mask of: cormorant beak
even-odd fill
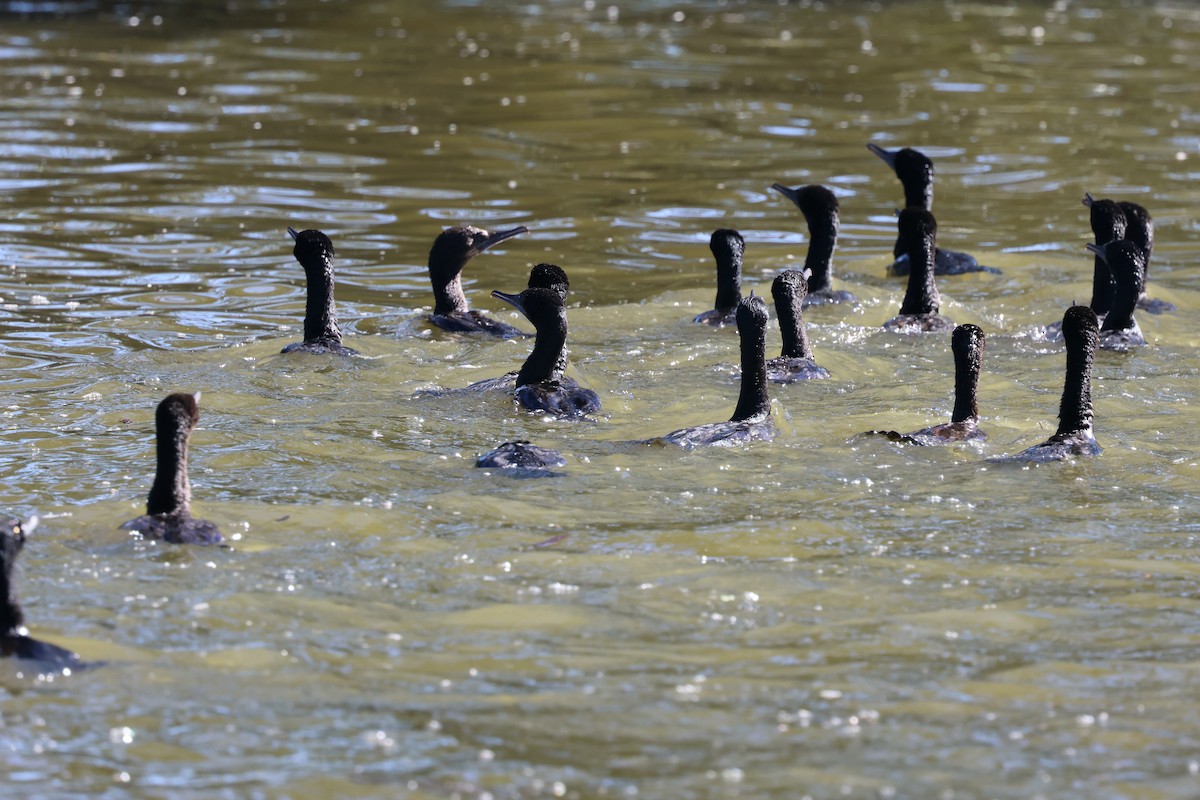
[[[797,198],[797,191],[786,186],[780,183],[774,183],[771,188],[775,190],[794,203],[798,203]]]
[[[296,230],[289,226],[287,228],[287,232],[294,241],[298,239],[298,234]]]
[[[1086,243],[1085,247],[1090,252],[1097,256],[1107,265],[1106,245],[1097,245],[1093,243]]]
[[[1094,198],[1089,193],[1085,192],[1084,199],[1083,197],[1082,204],[1090,209],[1094,202]]]
[[[519,310],[523,314],[527,316],[523,300],[520,294],[510,294],[496,290],[492,290],[491,296],[504,301],[510,304]]]
[[[896,165],[896,152],[886,150],[873,143],[867,143],[867,148],[886,163],[894,170]]]
[[[501,242],[521,234],[528,233],[529,229],[523,225],[512,229],[494,232],[482,239],[473,243],[469,251],[471,256],[478,254]]]

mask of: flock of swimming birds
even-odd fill
[[[781,355],[766,359],[767,304],[761,297],[740,295],[744,239],[736,230],[718,229],[709,240],[718,275],[714,308],[695,317],[695,323],[708,326],[737,325],[741,352],[741,388],[730,420],[681,429],[645,443],[691,448],[769,440],[775,436],[767,383],[785,384],[830,377],[816,362],[805,331],[802,310],[811,305],[858,302],[849,292],[832,288],[832,260],[839,228],[839,204],[833,192],[819,184],[790,188],[778,183],[771,187],[798,206],[809,228],[809,248],[803,270],[786,269],[775,278],[771,290],[783,339]],[[1134,315],[1136,307],[1160,314],[1174,306],[1145,296],[1146,269],[1153,249],[1153,222],[1144,208],[1133,203],[1084,197],[1096,242],[1086,247],[1094,255],[1093,294],[1089,305],[1068,307],[1061,323],[1049,325],[1040,335],[1065,343],[1066,371],[1057,431],[1048,440],[1004,460],[1043,462],[1100,454],[1092,425],[1091,372],[1096,348],[1123,350],[1146,344]],[[937,223],[932,213],[934,164],[911,147],[890,151],[869,143],[868,148],[892,167],[905,189],[905,206],[898,214],[898,234],[890,274],[907,275],[907,287],[898,315],[882,324],[890,332],[917,333],[950,331],[955,367],[955,399],[951,421],[913,432],[867,431],[909,445],[935,445],[983,440],[976,397],[986,335],[977,325],[956,325],[941,314],[935,276],[977,271],[998,272],[969,255],[937,247]],[[505,390],[522,409],[565,417],[590,416],[601,409],[600,396],[566,375],[568,275],[558,266],[543,263],[532,267],[527,288],[515,295],[494,290],[492,296],[516,307],[536,328],[533,349],[519,370],[454,391]],[[120,526],[144,538],[180,544],[225,546],[216,524],[192,517],[187,442],[199,419],[199,394],[173,393],[156,408],[156,471],[144,514]],[[472,226],[456,226],[443,231],[432,244],[428,265],[435,301],[429,323],[447,331],[512,338],[527,334],[469,307],[460,277],[469,259],[529,229],[522,226],[492,233]],[[334,306],[334,245],[323,231],[287,229],[308,283],[303,339],[281,351],[352,357],[359,353],[343,344]],[[30,638],[13,587],[13,566],[36,522],[35,518],[0,522],[0,655],[35,661],[43,671],[69,672],[88,665],[74,652]],[[479,458],[476,466],[539,476],[566,464],[563,454],[522,441],[507,442]]]

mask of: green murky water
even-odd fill
[[[106,797],[1191,798],[1200,793],[1200,619],[1197,306],[1200,13],[1186,3],[339,3],[284,2],[106,7],[56,16],[53,6],[10,2],[0,21],[0,499],[4,508],[45,518],[23,558],[19,585],[33,633],[109,666],[46,683],[6,666],[0,687],[6,796]],[[804,258],[802,218],[768,186],[824,182],[843,203],[837,277],[863,304],[810,310],[810,337],[833,380],[773,390],[781,439],[743,449],[682,453],[627,442],[728,416],[736,399],[736,334],[688,323],[713,300],[709,232],[735,226],[747,237],[747,285],[765,296],[773,273]],[[412,400],[415,391],[502,374],[523,359],[528,342],[483,342],[429,331],[425,258],[435,233],[454,222],[534,231],[472,261],[467,290],[473,305],[516,319],[487,293],[521,288],[531,263],[553,260],[571,273],[573,364],[602,397],[606,414],[592,422],[553,422],[516,412],[504,396]],[[1143,202],[1159,223],[1150,290],[1181,310],[1140,319],[1151,345],[1096,361],[1098,460],[1028,469],[984,461],[1040,441],[1053,431],[1064,356],[1027,333],[1091,294],[1084,191]],[[942,280],[943,313],[988,332],[981,397],[986,446],[931,451],[851,438],[866,428],[914,429],[949,417],[952,366],[947,339],[885,335],[904,287],[886,276],[901,187],[864,143],[919,146],[936,159],[941,240],[1005,271]],[[129,543],[115,525],[139,513],[151,478],[153,405],[174,390],[204,391],[192,462],[197,510],[238,538],[233,552]],[[299,335],[304,289],[284,227],[321,227],[337,242],[339,312],[361,361],[278,356]],[[517,436],[564,450],[570,463],[559,479],[517,481],[472,468],[475,454]]]

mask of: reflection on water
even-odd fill
[[[955,3],[588,2],[504,6],[466,2],[371,4],[0,4],[0,371],[0,483],[5,508],[43,515],[17,580],[33,632],[109,667],[40,684],[3,664],[4,745],[13,795],[540,797],[1195,797],[1200,767],[1190,710],[1200,653],[1195,594],[1198,344],[1190,312],[1200,301],[1195,208],[1200,115],[1193,100],[1200,17],[1189,5],[1093,2],[1031,6]],[[769,189],[773,183],[830,185],[842,205],[835,277],[863,302],[806,312],[816,357],[834,379],[771,389],[782,437],[766,447],[685,453],[633,444],[684,426],[728,418],[737,399],[736,332],[690,324],[712,301],[711,229],[735,226],[746,238],[745,288],[765,297],[776,272],[803,262],[808,231],[795,207]],[[430,329],[426,256],[437,232],[455,222],[533,231],[471,261],[463,277],[472,305],[522,325],[489,291],[518,289],[539,260],[569,271],[573,373],[603,397],[597,420],[561,422],[518,413],[505,396],[412,397],[430,386],[460,387],[516,368],[529,341],[479,341]],[[1043,440],[1055,428],[1064,354],[1031,334],[1091,293],[1085,192],[1145,203],[1159,224],[1150,288],[1181,311],[1140,318],[1150,347],[1096,356],[1098,460],[1033,468],[984,461]],[[980,397],[988,444],[931,451],[853,437],[872,428],[916,429],[949,418],[953,393],[949,338],[897,337],[879,328],[898,308],[904,285],[886,276],[902,188],[865,144],[919,147],[936,161],[940,240],[1004,271],[942,280],[943,313],[988,333]],[[153,406],[171,390],[204,391],[192,465],[196,509],[239,539],[230,553],[135,544],[115,528],[141,508],[151,475]],[[336,241],[338,315],[360,360],[280,356],[303,328],[304,274],[292,257],[286,227],[323,229]],[[562,477],[522,481],[472,467],[477,454],[516,437],[564,451]]]

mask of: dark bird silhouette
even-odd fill
[[[469,225],[447,228],[436,238],[430,251],[428,265],[435,301],[434,309],[430,319],[431,324],[448,331],[479,333],[505,338],[525,336],[522,331],[469,308],[462,286],[461,273],[468,261],[476,255],[512,237],[528,232],[528,228],[522,226],[493,233]]]
[[[735,310],[741,298],[741,274],[745,245],[744,240],[738,231],[729,229],[718,229],[713,232],[710,238],[710,248],[716,263],[716,276],[717,290],[713,308],[694,317],[694,323],[716,326],[733,323]]]
[[[919,151],[911,148],[890,151],[869,142],[866,147],[891,167],[901,182],[905,193],[905,206],[932,211],[934,172],[932,161]],[[982,265],[971,255],[961,252],[937,249],[934,256],[934,273],[941,275],[950,275],[981,271],[998,274],[1000,270]],[[894,263],[887,268],[890,275],[907,275],[910,269],[907,253],[904,249],[902,240],[898,238],[894,250]]]
[[[808,288],[805,305],[816,305],[832,303],[853,303],[858,301],[854,295],[844,290],[834,290],[832,284],[832,261],[840,225],[838,200],[832,191],[821,185],[808,185],[792,189],[776,182],[772,188],[793,202],[804,215],[809,231],[809,245],[804,266]]]
[[[156,409],[156,439],[157,461],[155,476],[147,501],[146,514],[124,523],[121,528],[139,533],[143,538],[159,540],[177,544],[217,545],[224,541],[215,523],[194,518],[191,512],[191,490],[188,472],[188,440],[199,419],[199,394],[174,393],[162,400]]]
[[[564,303],[568,297],[570,285],[568,277],[564,270],[557,265],[546,263],[537,263],[531,270],[528,282],[527,288],[545,288],[552,289],[561,295]]]
[[[476,462],[476,468],[482,468],[511,470],[524,476],[534,477],[547,474],[554,468],[566,466],[566,461],[562,454],[558,451],[533,445],[527,440],[518,440],[505,443],[479,457]]]
[[[509,294],[493,290],[492,296],[511,304],[524,314],[536,328],[534,348],[516,376],[515,398],[522,407],[532,411],[546,411],[560,416],[571,417],[594,413],[600,410],[600,400],[595,392],[563,379],[561,366],[565,364],[564,354],[568,330],[566,314],[562,296],[555,289],[539,288],[528,288],[519,294]]]
[[[783,342],[781,355],[767,361],[767,376],[773,383],[788,384],[807,379],[824,379],[829,377],[828,371],[815,363],[806,332],[802,313],[803,303],[808,289],[804,276],[799,270],[790,269],[782,272],[773,281],[772,292]]]
[[[1124,351],[1136,346],[1145,345],[1146,341],[1134,316],[1134,312],[1144,284],[1144,250],[1131,239],[1111,241],[1101,247],[1088,242],[1087,249],[1105,262],[1115,279],[1116,289],[1111,308],[1100,326],[1100,349]]]
[[[935,332],[954,329],[954,322],[939,314],[940,298],[934,277],[933,262],[937,231],[937,223],[932,213],[919,208],[909,207],[900,212],[898,218],[899,235],[910,258],[910,267],[907,288],[900,310],[899,315],[884,323],[883,327],[890,331],[904,333]]]
[[[563,269],[557,265],[546,263],[539,263],[532,268],[529,277],[527,288],[546,288],[557,292],[565,303],[569,293],[569,278]],[[568,361],[568,353],[565,345],[560,354],[556,369],[559,379],[562,380],[562,373],[567,369]],[[515,371],[512,375],[515,379]]]
[[[1120,205],[1127,220],[1126,238],[1136,243],[1143,251],[1146,275],[1143,284],[1148,280],[1148,272],[1154,246],[1154,225],[1151,215],[1143,206],[1129,201],[1120,201]],[[1136,307],[1153,314],[1159,314],[1175,310],[1176,306],[1168,301],[1148,297],[1144,287]]]
[[[1102,451],[1093,433],[1093,407],[1091,393],[1091,377],[1094,355],[1100,336],[1098,320],[1094,312],[1087,306],[1074,306],[1066,310],[1063,322],[1063,334],[1066,350],[1066,372],[1059,412],[1059,424],[1056,433],[1045,442],[1027,449],[1004,460],[1031,462],[1061,461],[1074,456],[1096,456]]]
[[[1114,201],[1105,199],[1096,200],[1089,193],[1085,193],[1083,203],[1089,210],[1089,220],[1097,246],[1105,246],[1108,242],[1125,238],[1127,229],[1127,218],[1120,204]],[[1093,262],[1094,269],[1092,297],[1089,306],[1102,321],[1111,308],[1116,290],[1114,278],[1108,265],[1100,255],[1095,255]]]
[[[1089,209],[1089,223],[1094,235],[1096,245],[1102,247],[1109,242],[1126,238],[1127,218],[1120,204],[1111,200],[1094,198],[1086,192],[1082,204]],[[1096,254],[1093,259],[1093,277],[1092,292],[1089,306],[1096,314],[1102,324],[1112,305],[1116,292],[1116,283],[1111,270],[1102,256]],[[1051,341],[1060,341],[1062,337],[1062,321],[1050,322],[1036,333],[1035,337]]]
[[[663,443],[677,445],[686,449],[709,445],[730,446],[755,441],[769,441],[775,437],[776,429],[770,413],[770,402],[767,390],[765,348],[765,334],[768,316],[766,304],[761,298],[751,295],[739,303],[736,313],[741,352],[741,387],[738,402],[732,417],[729,421],[708,424],[680,429],[657,439],[648,440],[647,444]]]
[[[334,247],[329,237],[321,231],[311,229],[298,232],[289,226],[286,230],[295,242],[293,255],[305,270],[307,287],[304,326],[304,340],[284,347],[282,353],[300,352],[349,356],[358,355],[357,351],[342,344],[342,338],[335,311],[334,296]]]
[[[881,435],[898,442],[925,446],[986,440],[987,436],[978,426],[979,417],[977,395],[985,338],[983,331],[975,325],[966,324],[957,326],[952,335],[952,350],[955,362],[955,402],[950,422],[938,424],[912,433],[902,434],[895,431],[876,430],[867,432],[867,435]]]
[[[25,544],[27,535],[36,527],[38,517],[34,517],[24,524],[19,519],[11,518],[0,521],[0,657],[9,657],[35,662],[42,672],[66,673],[83,668],[85,664],[77,654],[61,647],[38,640],[30,636],[24,624],[24,614],[16,596],[13,572],[19,555]]]

